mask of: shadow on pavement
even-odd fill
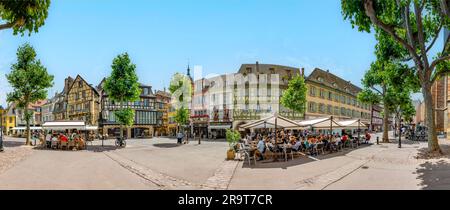
[[[425,190],[450,190],[450,163],[443,160],[441,160],[435,163],[427,162],[420,165],[416,172],[418,176],[417,178],[421,181],[420,186]]]
[[[155,147],[162,148],[173,148],[181,146],[183,144],[171,143],[157,143],[152,145]]]
[[[17,147],[24,146],[25,144],[25,142],[13,141],[3,141],[3,146],[6,147]]]
[[[107,145],[103,146],[99,145],[88,145],[86,150],[65,150],[57,149],[43,148],[39,146],[32,148],[35,150],[42,150],[59,152],[63,151],[68,152],[80,152],[84,151],[93,152],[99,152],[112,151],[122,149],[112,145]]]
[[[450,145],[441,144],[441,149],[444,154],[442,155],[430,155],[427,148],[419,149],[419,152],[417,158],[422,159],[430,160],[440,158],[437,162],[429,161],[422,164],[418,167],[416,172],[417,178],[421,181],[420,185],[422,189],[429,190],[450,190]]]
[[[273,162],[273,159],[269,160],[257,161],[255,166],[254,161],[251,161],[251,166],[246,159],[241,168],[261,169],[274,168],[288,169],[286,168],[291,167],[309,163],[311,162],[329,159],[344,156],[349,153],[353,151],[367,147],[371,145],[364,144],[356,148],[345,148],[338,152],[328,153],[330,152],[325,151],[325,153],[320,155],[314,156],[294,156],[294,160],[292,160],[292,157],[288,155],[288,161],[285,161],[284,156],[279,158],[278,162]]]

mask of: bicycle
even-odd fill
[[[122,147],[122,148],[126,147],[126,141],[123,137],[123,139],[119,137],[117,139],[116,137],[115,146],[118,147]]]

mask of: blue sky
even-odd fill
[[[119,53],[128,52],[136,65],[141,82],[150,84],[156,89],[161,89],[169,84],[170,76],[176,72],[185,72],[187,64],[202,66],[204,74],[216,73],[235,72],[242,63],[252,63],[256,62],[286,65],[306,68],[308,74],[316,67],[327,69],[334,73],[351,81],[359,86],[362,75],[374,58],[373,51],[375,43],[373,35],[357,32],[348,22],[343,20],[340,9],[340,1],[333,0],[146,0],[53,0],[46,23],[37,34],[21,37],[12,35],[12,30],[0,31],[0,104],[5,105],[5,94],[9,89],[5,81],[4,74],[10,71],[10,65],[15,61],[16,48],[27,41],[35,47],[39,58],[51,74],[55,75],[55,86],[50,90],[50,94],[62,90],[64,78],[80,74],[90,83],[97,85],[101,79],[109,74],[112,60]]]

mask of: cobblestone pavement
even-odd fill
[[[103,153],[121,166],[125,168],[131,172],[152,183],[164,190],[192,190],[196,189],[211,190],[223,190],[227,189],[237,165],[238,165],[238,161],[224,161],[218,168],[213,176],[207,179],[206,183],[200,185],[195,183],[194,183],[165,174],[158,172],[126,158],[121,156],[114,152],[105,152]]]
[[[192,189],[201,188],[198,186],[185,180],[175,178],[170,176],[150,169],[144,166],[133,161],[123,157],[119,155],[114,152],[105,152],[103,153],[121,166],[133,173],[146,180],[154,184],[160,188],[160,189],[164,189],[168,190],[173,189]]]
[[[26,146],[24,146],[20,139],[12,139],[5,140],[8,138],[5,138],[4,145],[4,151],[0,153],[0,174],[6,171],[14,166],[14,165],[30,156],[33,152],[32,147]]]
[[[203,186],[202,189],[209,190],[224,190],[228,189],[229,185],[237,167],[239,162],[237,161],[224,161],[221,166],[217,169],[214,175],[215,176],[210,177]]]

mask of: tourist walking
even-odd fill
[[[182,144],[183,134],[180,130],[177,134],[177,144]]]

